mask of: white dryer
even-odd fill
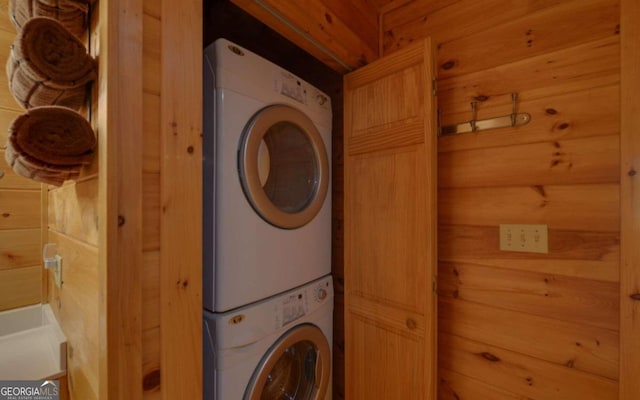
[[[328,400],[332,399],[331,370],[333,291],[331,276],[327,276],[301,287],[253,304],[225,313],[204,312],[204,400],[277,400],[281,399],[296,400]]]
[[[204,66],[204,308],[216,312],[224,312],[288,290],[330,273],[331,265],[331,206],[330,183],[331,135],[331,101],[327,95],[296,76],[249,51],[224,39],[219,39],[205,49]]]

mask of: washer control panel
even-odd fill
[[[302,317],[307,314],[307,297],[305,292],[300,292],[298,293],[290,294],[283,299],[281,304],[282,318],[282,325],[285,325]]]
[[[278,328],[289,324],[313,312],[317,309],[333,299],[333,291],[330,277],[317,281],[299,289],[286,294],[281,295],[275,302],[275,323]]]

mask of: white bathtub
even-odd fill
[[[48,378],[56,378],[66,373],[66,338],[62,332],[49,305],[43,304],[0,312],[0,380],[38,380]]]

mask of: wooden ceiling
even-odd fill
[[[345,73],[365,65],[378,58],[382,50],[380,38],[380,17],[390,11],[413,2],[414,0],[311,0],[303,2],[295,0],[230,0],[235,4],[331,68],[341,73]]]

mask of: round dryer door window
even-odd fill
[[[329,386],[330,376],[330,352],[329,345],[324,335],[317,326],[306,324],[294,328],[282,336],[267,352],[256,369],[246,390],[244,400],[324,400]]]
[[[266,221],[275,226],[286,229],[294,229],[303,226],[312,220],[320,210],[325,199],[329,184],[329,164],[324,143],[313,122],[302,112],[292,107],[284,105],[273,105],[264,108],[254,115],[245,128],[240,145],[238,162],[241,183],[245,194],[253,209]]]

